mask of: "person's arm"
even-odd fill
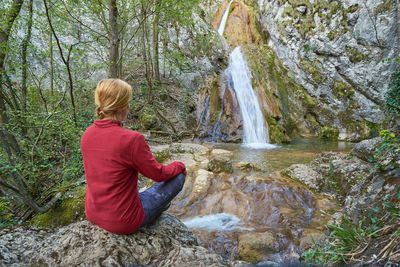
[[[181,173],[185,173],[186,169],[185,165],[181,162],[176,161],[166,165],[161,164],[157,162],[151,151],[149,146],[145,140],[144,136],[142,134],[138,134],[135,138],[132,147],[132,165],[138,172],[151,179],[157,182],[161,182],[169,179]]]

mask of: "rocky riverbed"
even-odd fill
[[[70,224],[71,220],[65,226],[57,228],[52,218],[64,208],[61,204],[57,213],[48,213],[32,220],[32,225],[52,225],[51,229],[25,226],[0,231],[0,265],[27,266],[67,266],[74,265],[97,266],[127,266],[137,264],[147,264],[157,266],[191,266],[195,264],[202,266],[243,266],[249,263],[290,261],[300,263],[302,253],[313,247],[315,243],[323,244],[328,241],[329,229],[327,223],[339,225],[344,218],[348,218],[356,225],[370,214],[385,215],[385,203],[390,200],[393,207],[399,209],[398,192],[398,160],[395,156],[386,160],[388,171],[371,172],[373,165],[369,160],[377,140],[368,140],[356,145],[350,153],[340,152],[326,152],[317,155],[314,151],[315,159],[310,163],[287,166],[280,172],[272,171],[268,164],[243,156],[239,153],[210,144],[175,144],[151,147],[159,161],[167,162],[181,159],[186,165],[189,172],[184,188],[173,203],[167,214],[162,215],[153,225],[127,236],[108,233],[78,216],[74,216],[79,222]],[[398,262],[399,242],[395,240],[391,245],[385,261]],[[364,261],[370,261],[378,252],[366,249],[362,255]],[[296,158],[296,152],[279,148],[274,153],[286,153]],[[141,191],[152,185],[148,179],[141,179]],[[84,214],[82,207],[77,205],[74,214]],[[70,193],[68,197],[82,199],[82,194]],[[380,251],[389,243],[382,238]],[[392,221],[391,226],[399,225],[397,221]]]

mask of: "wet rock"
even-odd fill
[[[208,189],[211,184],[211,179],[213,175],[213,173],[205,170],[203,169],[201,169],[196,172],[196,176],[194,181],[192,191],[192,195],[194,195],[198,196],[203,194],[207,192]]]
[[[238,251],[240,259],[243,260],[254,263],[259,262],[263,260],[265,256],[273,252],[277,249],[276,247],[277,243],[275,238],[273,234],[267,231],[262,233],[254,232],[247,233],[239,235],[238,246]]]
[[[234,164],[234,168],[249,172],[250,171],[260,171],[261,169],[261,167],[257,165],[259,164],[254,163],[244,162],[238,162]]]
[[[232,164],[230,160],[227,159],[223,160],[225,159],[218,160],[220,159],[211,159],[208,164],[207,167],[208,170],[213,172],[215,173],[219,173],[223,172],[228,173],[232,173],[233,171]]]
[[[312,247],[315,244],[319,243],[320,240],[325,236],[323,232],[314,230],[312,229],[307,229],[303,231],[303,235],[300,240],[300,246],[303,250],[303,251],[308,249]]]
[[[375,146],[379,143],[381,139],[379,138],[376,138],[372,139],[364,140],[356,144],[351,151],[351,154],[356,156],[361,159],[365,161],[367,161],[371,159],[373,159],[373,154],[375,151]]]
[[[170,214],[163,214],[155,223],[130,235],[119,235],[110,233],[98,227],[87,221],[78,222],[48,233],[34,228],[18,228],[5,233],[1,232],[0,241],[0,265],[27,266],[110,266],[152,265],[157,266],[192,266],[197,264],[211,266],[244,266],[241,262],[226,261],[221,256],[210,253],[205,249],[197,245],[196,239],[186,226]]]
[[[211,151],[211,155],[215,157],[221,157],[219,156],[228,157],[232,155],[232,152],[227,150],[221,149],[214,149]]]

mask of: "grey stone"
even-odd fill
[[[195,237],[184,224],[175,217],[164,213],[153,224],[130,235],[120,235],[110,233],[87,221],[80,222],[48,232],[28,227],[20,227],[0,232],[0,265],[15,266],[118,266],[192,266],[197,264],[211,266],[244,266],[242,262],[225,260],[219,255],[210,253],[206,249],[199,246]]]

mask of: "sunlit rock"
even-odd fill
[[[213,173],[205,170],[204,169],[200,169],[196,172],[195,177],[192,189],[192,195],[198,196],[203,194],[207,192],[208,189],[211,184],[211,179],[213,175]]]
[[[208,164],[207,167],[208,170],[213,172],[215,173],[219,173],[223,172],[228,173],[232,173],[233,171],[232,164],[230,160],[228,159],[211,159]]]
[[[311,229],[307,229],[303,231],[302,236],[300,240],[300,247],[305,250],[309,249],[310,248],[315,244],[318,244],[321,239],[325,237],[324,232],[318,231]]]
[[[263,260],[265,256],[277,250],[277,243],[275,238],[273,234],[267,231],[262,233],[256,232],[245,233],[240,235],[238,239],[238,251],[240,259],[243,260],[254,263],[259,262]]]

